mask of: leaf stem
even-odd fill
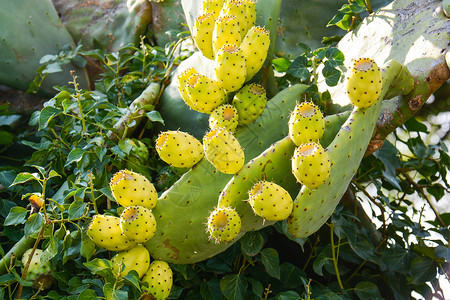
[[[331,230],[330,229],[331,247],[333,264],[335,271],[338,283],[341,290],[342,291],[344,291],[344,289],[340,276],[338,266],[338,257],[336,257],[336,250],[336,246],[334,242],[334,224],[332,223],[330,224]],[[340,250],[338,249],[337,249],[338,252]]]

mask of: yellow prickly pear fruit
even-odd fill
[[[142,287],[146,294],[151,295],[150,299],[161,300],[167,299],[170,293],[173,283],[173,273],[168,263],[163,261],[156,260],[151,263],[149,268],[142,279],[142,282],[147,284],[149,287],[143,286]]]
[[[228,104],[223,104],[217,108],[213,111],[209,118],[209,126],[211,130],[217,128],[222,127],[226,129],[232,133],[235,131],[238,124],[238,112],[236,108],[232,105]]]
[[[239,30],[241,38],[242,39],[245,35],[249,28],[246,26],[248,26],[247,15],[247,8],[245,4],[240,0],[230,0],[225,2],[220,13],[219,17],[221,17],[227,15],[232,16],[236,16],[236,20]]]
[[[215,71],[216,79],[227,92],[232,92],[237,90],[242,87],[246,79],[246,74],[247,70],[244,57],[242,54],[242,52],[238,46],[230,44],[226,44],[219,50],[216,56],[215,63]]]
[[[324,183],[328,178],[330,173],[331,165],[328,155],[320,144],[314,142],[312,143],[303,144],[297,147],[292,158],[292,172],[298,181],[309,188],[316,188]]]
[[[193,29],[193,35],[194,41],[197,47],[201,52],[204,56],[210,59],[214,59],[214,54],[212,44],[212,33],[214,28],[215,22],[214,14],[208,13],[207,14],[203,14],[196,18]]]
[[[135,242],[124,235],[120,227],[120,218],[113,216],[99,215],[95,215],[92,220],[87,229],[87,234],[96,245],[111,251],[120,251],[127,250],[131,248],[137,244]]]
[[[185,103],[190,107],[194,106],[193,105],[190,101],[191,101],[189,97],[188,93],[186,89],[188,79],[193,75],[198,74],[200,74],[193,68],[188,68],[177,76],[178,86],[179,91],[182,98]]]
[[[256,215],[270,221],[280,221],[288,218],[292,211],[293,207],[293,200],[287,191],[280,186],[272,182],[264,181],[260,181],[255,184],[249,192],[249,201],[248,201]]]
[[[270,43],[269,31],[261,27],[257,26],[252,26],[248,31],[242,41],[240,46],[242,53],[246,60],[247,74],[246,81],[250,80],[261,68],[266,58]]]
[[[189,106],[194,110],[200,112],[209,114],[216,108],[222,104],[226,102],[226,95],[225,90],[221,87],[219,83],[211,79],[206,76],[199,74],[194,74],[188,79],[186,89],[189,99],[189,103],[193,106]]]
[[[380,95],[382,87],[382,74],[380,69],[377,65],[374,60],[367,58],[360,58],[354,62],[353,66],[347,78],[346,90],[349,98],[352,104],[360,108],[368,107],[377,101]]]
[[[167,163],[175,167],[186,168],[190,168],[200,161],[204,155],[202,144],[193,136],[187,133],[179,131],[167,131],[159,134],[159,135],[156,141],[156,149],[161,159]]]
[[[225,15],[221,16],[216,20],[213,32],[213,40],[212,38],[213,46],[213,50],[216,55],[221,47],[228,44],[240,45],[242,39],[239,27],[236,16],[232,15]]]
[[[215,20],[217,17],[218,19],[221,10],[224,4],[227,0],[203,0],[202,5],[202,12],[205,13],[209,13],[213,15]]]
[[[120,216],[120,227],[124,235],[137,243],[145,243],[154,236],[156,229],[156,221],[154,216],[150,210],[142,206],[129,206],[124,209]]]
[[[241,229],[241,219],[239,215],[233,208],[229,207],[220,207],[222,208],[217,208],[209,215],[207,223],[207,230],[212,238],[217,242],[229,242],[233,240],[239,233]]]
[[[324,118],[320,110],[314,103],[310,102],[304,102],[300,104],[297,104],[294,110],[291,114],[289,121],[289,136],[294,143],[298,146],[310,142],[316,142],[322,137],[324,132],[325,124]]]
[[[136,246],[128,250],[120,252],[114,256],[111,260],[113,270],[116,274],[120,271],[122,276],[125,277],[129,272],[133,270],[138,273],[139,278],[142,278],[149,268],[150,262],[150,255],[148,251],[144,246],[140,245],[136,245]],[[122,270],[123,265],[126,267]]]
[[[244,125],[253,123],[263,112],[266,106],[267,100],[266,92],[264,88],[260,85],[255,83],[245,85],[242,89],[237,92],[232,101],[233,106],[235,106],[238,111],[239,117],[238,121],[239,125]]]
[[[145,176],[128,170],[122,170],[118,172],[111,178],[110,185],[111,190],[114,197],[119,204],[125,207],[135,205],[140,205],[150,209],[154,208],[156,205],[158,197],[155,187]]]
[[[256,8],[256,0],[242,0],[246,8],[246,17],[247,23],[245,35],[247,33],[249,29],[253,27],[255,24],[257,15]]]
[[[203,146],[206,158],[220,172],[228,174],[235,174],[244,166],[244,152],[238,141],[229,131],[224,128],[215,128],[208,132],[203,138]]]

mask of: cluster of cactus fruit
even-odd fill
[[[124,208],[119,217],[99,214],[94,216],[87,229],[87,234],[96,245],[105,249],[118,252],[111,260],[114,272],[125,276],[132,270],[136,271],[139,277],[147,285],[142,288],[147,294],[151,295],[156,299],[166,299],[170,292],[172,284],[172,272],[167,262],[156,260],[150,263],[150,253],[142,244],[148,241],[155,235],[156,227],[156,220],[152,212],[157,203],[158,196],[154,185],[144,176],[128,170],[122,170],[114,174],[110,182],[110,187],[115,200]]]

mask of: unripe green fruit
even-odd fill
[[[202,53],[206,57],[210,59],[214,59],[214,53],[212,43],[212,34],[214,27],[215,23],[215,19],[213,14],[209,13],[207,14],[203,14],[196,18],[193,29],[193,35],[194,41],[197,47]]]
[[[52,283],[53,279],[50,274],[51,268],[49,261],[43,265],[41,263],[41,257],[44,251],[40,249],[35,249],[33,256],[31,259],[26,275],[24,279],[33,282],[33,288],[38,288],[46,289],[50,287]],[[28,249],[22,256],[22,262],[23,266],[22,269],[22,273],[24,272],[24,268],[28,261],[32,251],[32,249]]]
[[[148,270],[142,279],[142,282],[147,284],[149,287],[143,286],[141,287],[145,292],[153,297],[152,299],[158,300],[162,300],[166,299],[169,295],[173,284],[173,273],[168,263],[163,261],[155,260],[151,264]]]
[[[235,174],[244,166],[244,152],[237,139],[227,130],[223,128],[214,128],[203,137],[203,146],[206,158],[220,172],[228,174]]]
[[[124,235],[120,227],[120,218],[113,216],[99,215],[95,215],[92,220],[87,229],[87,234],[96,245],[111,251],[120,251],[127,250],[131,248],[137,244],[135,242]]]
[[[232,105],[228,104],[224,104],[215,109],[212,113],[209,118],[209,125],[210,129],[213,129],[222,127],[226,129],[231,133],[235,131],[238,124],[238,112],[236,108]]]
[[[373,60],[368,58],[360,58],[354,62],[353,66],[347,78],[346,88],[348,96],[352,104],[360,108],[368,107],[377,101],[380,95],[382,87],[382,75],[381,70]]]
[[[261,181],[256,183],[249,192],[249,201],[248,201],[256,215],[270,221],[279,221],[288,218],[292,211],[293,207],[293,200],[287,191],[279,185],[272,182],[265,181]]]
[[[154,208],[156,205],[158,197],[155,187],[145,176],[128,170],[122,170],[118,172],[111,178],[110,185],[111,190],[114,197],[119,204],[125,207],[135,205],[140,205],[150,209]]]
[[[224,89],[228,92],[235,91],[242,87],[245,81],[247,69],[246,70],[245,59],[239,47],[235,45],[231,44],[226,44],[219,50],[216,56],[215,63],[215,71],[216,79]]]
[[[209,215],[207,225],[207,229],[211,237],[217,242],[229,242],[233,240],[239,233],[241,228],[241,219],[239,215],[233,208],[229,207],[220,207],[222,208],[217,208]]]
[[[150,262],[150,255],[148,251],[144,246],[140,245],[136,245],[136,246],[128,250],[120,252],[114,256],[111,260],[114,272],[119,274],[119,270],[124,278],[129,272],[133,270],[138,273],[139,278],[142,278],[149,268]],[[123,265],[126,267],[122,270]]]
[[[220,16],[216,21],[214,29],[212,43],[213,41],[213,50],[216,55],[220,51],[218,50],[224,46],[224,45],[229,44],[240,45],[241,41],[241,35],[239,26],[237,21],[236,16],[229,15]]]
[[[297,104],[294,110],[291,114],[289,121],[289,136],[294,143],[298,146],[310,142],[317,142],[322,137],[324,132],[325,124],[324,118],[320,110],[314,103],[310,102],[304,102],[300,104]]]
[[[161,159],[167,163],[175,167],[186,168],[190,168],[200,161],[204,155],[202,145],[195,137],[187,133],[179,131],[166,131],[161,133],[160,133],[156,141],[156,149]]]
[[[236,108],[238,112],[239,117],[238,122],[239,125],[245,125],[253,123],[263,112],[266,106],[267,100],[266,91],[261,85],[254,83],[243,86],[234,97],[232,103]]]
[[[297,147],[292,158],[292,172],[298,181],[309,188],[316,188],[325,183],[328,178],[330,173],[331,165],[328,155],[320,144],[314,142],[312,143],[303,144]]]
[[[130,206],[125,208],[121,214],[120,219],[120,227],[124,235],[137,243],[144,243],[153,237],[155,233],[156,229],[156,221],[154,216],[150,210],[142,206]]]
[[[206,76],[199,74],[193,74],[187,81],[185,89],[188,95],[189,99],[187,103],[192,109],[202,113],[206,113],[210,114],[213,110],[222,104],[226,102],[226,94],[224,90],[219,83],[211,79]]]
[[[252,26],[248,31],[242,41],[240,46],[242,53],[246,60],[247,74],[246,81],[250,80],[261,68],[267,56],[267,54],[270,44],[270,40],[269,31],[261,27],[257,26]]]

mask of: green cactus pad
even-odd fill
[[[165,299],[169,296],[173,283],[173,273],[170,267],[167,262],[163,261],[153,261],[150,266],[148,270],[142,279],[142,282],[148,286],[141,286],[145,293],[154,297],[150,299],[161,300]]]
[[[152,210],[156,204],[158,196],[154,185],[144,176],[135,172],[127,170],[122,170],[116,173],[115,173],[110,182],[110,187],[115,200],[124,207],[136,205],[140,205]]]
[[[310,188],[316,188],[325,183],[330,174],[331,164],[328,155],[320,144],[313,142],[312,143],[302,144],[298,147],[296,149],[292,158],[292,171],[294,175],[301,184]]]
[[[324,118],[320,110],[314,103],[310,102],[303,102],[303,103],[296,105],[295,109],[292,113],[289,120],[289,136],[297,146],[304,143],[312,142],[316,142],[321,139],[324,132],[325,125]]]
[[[135,242],[124,235],[120,227],[120,218],[113,216],[99,215],[95,215],[92,220],[87,229],[87,234],[96,245],[111,251],[120,251],[127,250],[135,246],[137,244]]]
[[[124,209],[120,216],[120,227],[123,234],[130,239],[138,243],[144,243],[153,237],[155,233],[156,229],[156,221],[151,211],[145,207],[136,205],[137,206],[129,206]]]
[[[245,59],[240,48],[236,45],[231,44],[227,44],[220,48],[216,56],[215,63],[215,71],[216,79],[227,92],[232,92],[240,89],[243,85],[246,79],[247,70],[246,65]]]
[[[258,181],[251,189],[248,193],[250,197],[248,201],[256,215],[257,215],[266,220],[273,221],[279,221],[288,218],[291,213],[293,206],[293,200],[287,191],[281,186],[269,181]]]
[[[239,215],[233,208],[229,207],[216,208],[216,209],[210,213],[207,223],[207,230],[211,238],[215,240],[217,243],[224,242],[230,242],[237,237],[241,230],[241,220]]]
[[[193,136],[187,133],[179,131],[167,131],[160,133],[155,143],[155,147],[161,159],[167,163],[175,167],[186,168],[190,168],[200,161],[203,157],[203,151],[202,144]]]
[[[125,277],[129,272],[133,270],[138,273],[139,278],[142,278],[149,268],[150,264],[150,256],[148,251],[143,245],[137,245],[132,248],[128,250],[120,252],[114,256],[111,260],[114,272],[117,273],[120,271],[122,277]]]
[[[203,146],[206,159],[220,172],[228,174],[235,174],[241,169],[244,164],[245,155],[243,150],[237,139],[227,130],[219,127],[211,130],[203,137]]]
[[[330,217],[348,186],[359,166],[373,133],[380,111],[381,101],[377,101],[374,105],[366,108],[355,108],[333,141],[327,148],[327,152],[331,162],[331,169],[329,178],[324,184],[313,190],[303,186],[294,203],[294,208],[292,214],[288,220],[287,224],[289,232],[293,237],[300,238],[306,237],[317,231],[326,221]],[[402,66],[399,62],[391,60],[383,66],[383,87],[378,99],[382,99],[399,73],[404,72]]]

